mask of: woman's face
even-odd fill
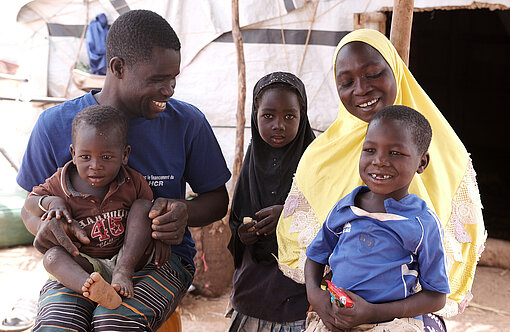
[[[336,62],[336,81],[338,94],[341,101],[349,113],[366,122],[370,122],[371,118],[380,110],[386,106],[392,105],[395,101],[397,93],[397,89],[396,82],[390,67],[380,53],[368,44],[361,42],[351,42],[342,47],[338,54]]]

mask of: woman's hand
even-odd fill
[[[276,229],[280,215],[283,209],[283,205],[275,205],[264,208],[257,212],[255,214],[259,221],[255,226],[255,230],[258,235],[268,235],[274,233]]]
[[[250,222],[245,224],[244,223],[239,226],[237,230],[239,238],[244,245],[252,245],[258,241],[258,237],[254,227],[257,223],[254,219]]]
[[[177,200],[169,199],[160,197],[156,199],[149,213],[149,218],[152,219],[152,237],[165,243],[168,245],[177,245],[181,244],[187,226],[188,216],[188,212],[186,204]]]

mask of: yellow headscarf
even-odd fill
[[[425,200],[429,207],[433,208],[445,227],[452,211],[452,201],[460,185],[470,161],[469,156],[464,146],[449,124],[412,75],[389,40],[376,30],[362,29],[351,32],[342,39],[335,52],[334,65],[339,51],[346,44],[357,40],[370,45],[380,53],[392,69],[397,84],[397,95],[394,103],[410,107],[422,113],[431,124],[433,135],[429,150],[430,156],[430,164],[422,175],[416,174],[409,190]],[[340,101],[338,116],[334,123],[307,148],[297,168],[292,192],[298,190],[302,199],[307,202],[315,214],[320,225],[314,227],[316,232],[335,203],[362,183],[358,169],[359,159],[368,124],[350,114]],[[303,249],[297,244],[301,229],[292,226],[292,216],[284,212],[277,229],[279,252],[279,262],[285,274],[285,267],[296,268],[304,262],[298,256]],[[475,254],[474,262],[465,262],[472,265],[468,282],[460,286],[461,292],[455,295],[455,301],[460,302],[470,288],[477,258]],[[478,236],[470,234],[475,244]],[[451,280],[453,267],[450,271]]]
[[[341,47],[350,42],[357,41],[365,42],[375,48],[385,59],[393,71],[397,86],[397,95],[394,104],[407,106],[417,110],[425,116],[431,124],[433,136],[429,151],[431,157],[430,164],[422,175],[416,175],[410,187],[410,192],[416,194],[427,202],[436,212],[444,225],[448,221],[451,211],[451,202],[466,170],[468,158],[466,149],[449,124],[414,78],[389,40],[376,30],[364,29],[354,31],[342,39],[335,52],[334,64]],[[324,221],[331,208],[340,199],[362,183],[359,174],[358,163],[368,123],[351,115],[340,101],[338,117],[332,125],[310,145],[300,162],[296,174],[296,182],[317,215],[319,221]]]

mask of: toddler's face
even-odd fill
[[[300,120],[300,105],[296,93],[285,89],[277,88],[273,88],[264,92],[260,100],[257,112],[257,119],[260,135],[265,142],[274,148],[280,148],[285,146],[291,142],[296,136],[298,131]]]
[[[400,121],[387,119],[379,119],[374,122],[370,123],[362,150],[359,165],[359,170],[361,178],[373,193],[382,195],[398,200],[404,197],[408,194],[408,188],[413,178],[415,173],[422,173],[427,165],[429,160],[428,152],[420,154],[414,142],[412,134],[407,127],[403,127]]]
[[[92,126],[84,125],[76,131],[75,143],[71,147],[72,158],[81,179],[90,185],[96,187],[103,187],[109,185],[116,177],[121,166],[127,163],[129,152],[129,148],[124,146],[115,130],[108,132],[99,130]]]

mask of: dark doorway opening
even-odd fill
[[[509,121],[510,105],[510,10],[498,10],[479,9],[475,10],[438,10],[414,13],[410,53],[410,70],[447,119],[471,154],[478,181],[482,200],[484,220],[490,237],[510,240],[510,217],[506,209],[510,196],[505,188],[506,170],[510,168],[510,153],[510,125]],[[388,13],[387,28],[391,27],[391,13]]]

